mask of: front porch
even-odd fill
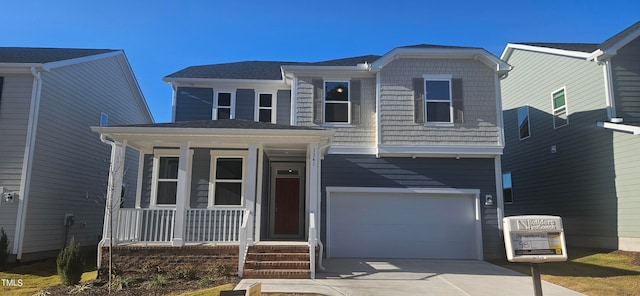
[[[285,274],[286,267],[304,268],[313,279],[315,272],[315,253],[319,242],[320,160],[326,151],[332,135],[331,131],[231,120],[225,122],[207,121],[113,127],[94,127],[93,131],[100,132],[102,141],[111,145],[112,151],[103,236],[99,250],[110,245],[120,250],[140,249],[150,252],[173,248],[172,254],[196,248],[229,248],[236,249],[237,273],[241,278],[246,264],[251,269],[271,266]],[[287,250],[293,245],[299,254],[301,245],[306,251],[307,263],[283,264],[254,262],[262,256],[246,255],[261,249],[260,244],[267,241],[278,242],[267,249],[280,253],[277,249]],[[123,203],[122,191],[127,147],[139,150],[139,164],[134,205]],[[256,277],[277,272],[253,273]],[[253,259],[251,265],[246,263],[248,257]]]

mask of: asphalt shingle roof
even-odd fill
[[[43,48],[21,47],[0,47],[0,63],[46,63],[66,60],[83,57],[117,51],[112,49],[88,49],[66,48]]]
[[[457,46],[445,45],[444,45],[424,44],[415,44],[417,45],[402,46],[398,48],[432,48],[451,49],[482,49],[484,48],[476,47]]]
[[[631,33],[639,29],[640,29],[640,21],[639,21],[622,31],[601,43],[598,48],[602,49],[610,46],[622,39],[624,38]]]
[[[107,127],[139,127],[162,128],[194,128],[217,129],[254,129],[287,130],[324,130],[324,129],[316,127],[293,126],[289,125],[268,123],[264,122],[258,122],[249,120],[235,119],[223,119],[219,120],[209,120],[187,121],[147,124],[120,125],[110,126]]]

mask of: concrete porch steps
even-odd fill
[[[304,245],[255,245],[249,247],[246,260],[243,274],[243,278],[258,278],[263,279],[267,278],[278,279],[310,279],[310,264],[309,247]]]

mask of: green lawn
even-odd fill
[[[58,285],[61,283],[56,271],[55,259],[47,260],[17,265],[13,264],[9,266],[9,270],[5,271],[0,271],[0,279],[10,280],[13,279],[17,284],[18,280],[22,281],[22,287],[3,285],[0,282],[0,295],[17,296],[24,296],[33,294],[48,287]],[[96,278],[97,273],[96,270],[85,272],[82,277],[82,282],[86,282]]]

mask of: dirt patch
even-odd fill
[[[627,251],[617,250],[610,253],[615,254],[627,256],[631,258],[631,263],[636,266],[640,266],[640,252],[635,252]]]

